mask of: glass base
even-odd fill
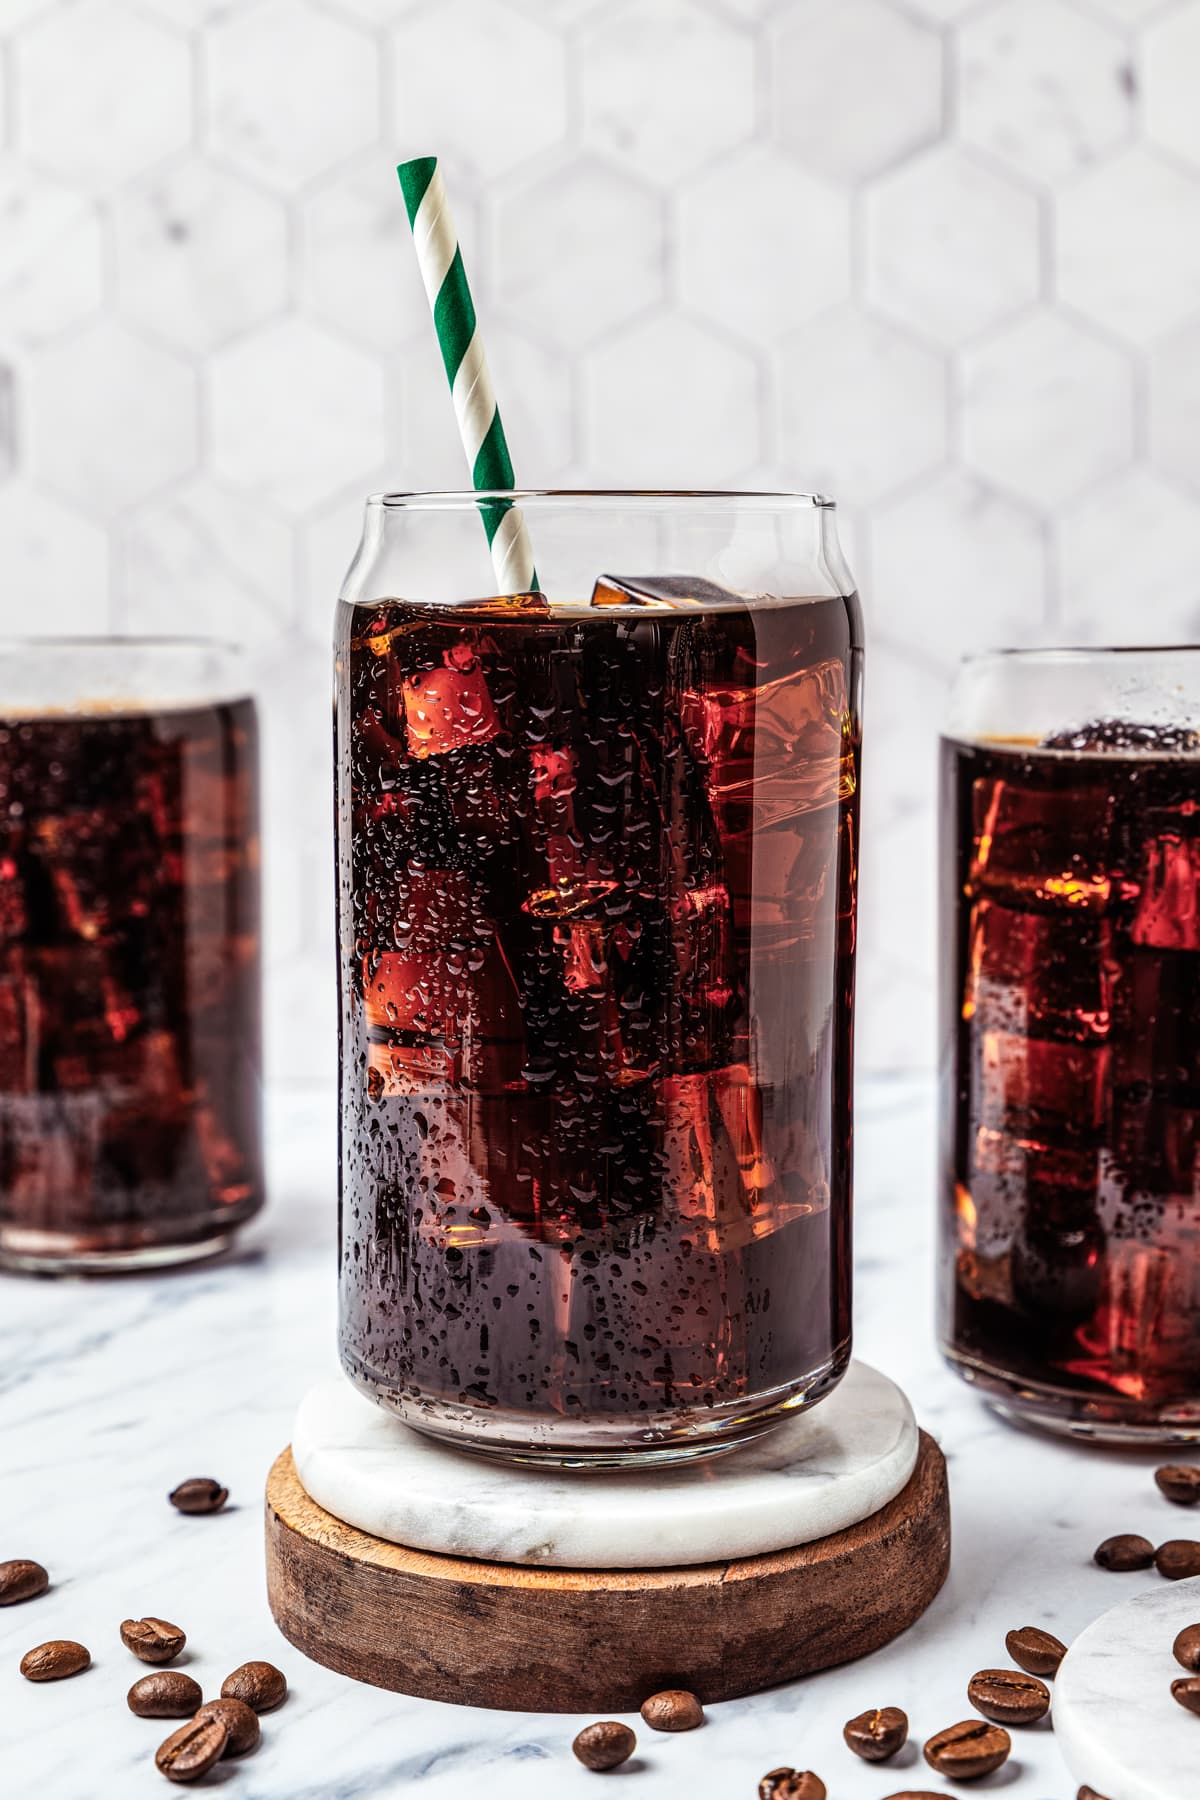
[[[0,1224],[0,1270],[25,1274],[60,1276],[87,1276],[121,1274],[172,1268],[214,1257],[226,1251],[233,1244],[236,1228],[228,1228],[183,1242],[152,1241],[105,1244],[74,1233],[45,1231]]]
[[[1084,1391],[1027,1380],[943,1343],[942,1352],[947,1363],[966,1382],[979,1391],[989,1406],[1012,1423],[1077,1441],[1134,1448],[1200,1444],[1200,1397],[1193,1401],[1167,1401],[1158,1406],[1092,1390]]]
[[[850,1361],[849,1341],[825,1365],[797,1381],[721,1407],[706,1408],[703,1412],[597,1418],[592,1420],[479,1409],[403,1396],[357,1359],[343,1350],[342,1365],[353,1384],[371,1399],[423,1435],[460,1450],[512,1463],[584,1470],[626,1469],[681,1464],[721,1455],[751,1442],[824,1399],[840,1381]]]

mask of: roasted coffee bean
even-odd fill
[[[990,1774],[1003,1765],[1011,1752],[1011,1739],[1008,1732],[1000,1725],[979,1720],[969,1720],[953,1725],[935,1734],[924,1746],[925,1760],[939,1773],[952,1780],[972,1780]]]
[[[214,1699],[198,1707],[195,1717],[197,1722],[216,1716],[226,1724],[229,1735],[225,1755],[235,1757],[245,1755],[257,1748],[261,1740],[261,1728],[257,1714],[241,1700],[223,1697]]]
[[[636,1736],[629,1727],[615,1721],[600,1721],[584,1728],[573,1741],[572,1750],[577,1759],[592,1771],[604,1771],[614,1768],[628,1760],[636,1748]]]
[[[905,1790],[887,1797],[887,1800],[953,1800],[943,1791],[936,1792],[928,1790]]]
[[[1007,1670],[985,1670],[976,1674],[968,1684],[968,1700],[986,1718],[998,1724],[1020,1726],[1034,1723],[1045,1716],[1050,1706],[1050,1692],[1043,1682],[1030,1674]]]
[[[196,1515],[214,1513],[224,1506],[228,1498],[228,1489],[211,1478],[189,1478],[177,1486],[169,1495],[170,1503],[183,1513]]]
[[[1172,1696],[1182,1706],[1194,1714],[1200,1714],[1200,1676],[1186,1676],[1174,1680],[1171,1685]]]
[[[163,1664],[169,1662],[183,1650],[187,1637],[180,1628],[160,1618],[147,1617],[137,1620],[127,1619],[120,1625],[120,1635],[123,1643],[141,1661],[152,1664]]]
[[[1105,1800],[1107,1798],[1089,1786],[1085,1785],[1079,1788],[1077,1796],[1077,1800]]]
[[[84,1671],[91,1665],[90,1653],[83,1645],[71,1640],[51,1640],[29,1650],[20,1662],[20,1671],[29,1681],[44,1682],[67,1678]]]
[[[1094,1560],[1100,1567],[1113,1572],[1126,1572],[1147,1569],[1153,1565],[1155,1557],[1154,1547],[1147,1538],[1131,1534],[1121,1534],[1105,1540],[1094,1552]]]
[[[182,1671],[162,1670],[143,1676],[133,1683],[126,1696],[129,1709],[141,1718],[191,1718],[201,1705],[203,1696],[200,1684]]]
[[[909,1722],[904,1710],[894,1707],[866,1711],[847,1722],[843,1729],[844,1740],[852,1752],[869,1762],[882,1762],[896,1754],[907,1741]]]
[[[15,1604],[35,1597],[45,1592],[49,1585],[49,1576],[45,1568],[37,1562],[24,1559],[14,1559],[0,1564],[0,1606]]]
[[[1028,1626],[1009,1632],[1006,1637],[1006,1647],[1010,1656],[1017,1665],[1028,1673],[1041,1677],[1055,1675],[1066,1653],[1066,1646],[1051,1634],[1037,1627]]]
[[[230,1732],[224,1720],[211,1716],[203,1720],[193,1719],[173,1733],[161,1744],[156,1754],[156,1766],[170,1781],[182,1783],[198,1780],[211,1769],[226,1751]]]
[[[281,1671],[265,1661],[251,1661],[242,1665],[230,1674],[221,1685],[221,1697],[241,1700],[258,1713],[273,1710],[283,1703],[288,1691],[287,1681]]]
[[[782,1767],[768,1773],[760,1782],[758,1790],[759,1800],[827,1800],[827,1791],[825,1783],[811,1771],[798,1771],[789,1767]]]
[[[1170,1580],[1178,1580],[1200,1575],[1200,1541],[1183,1539],[1168,1540],[1157,1548],[1154,1558],[1155,1566],[1163,1577]]]
[[[1174,1504],[1191,1507],[1200,1503],[1200,1467],[1185,1465],[1168,1465],[1155,1470],[1155,1481],[1163,1495]]]
[[[1185,1627],[1175,1639],[1173,1648],[1174,1656],[1181,1666],[1192,1672],[1200,1673],[1200,1624]]]
[[[640,1710],[642,1719],[652,1729],[664,1732],[679,1732],[693,1730],[704,1723],[704,1714],[700,1701],[690,1691],[679,1689],[668,1689],[652,1695],[643,1704]]]

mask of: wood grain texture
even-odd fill
[[[309,1498],[298,1480],[290,1450],[281,1453],[268,1477],[266,1515],[268,1591],[273,1615],[287,1639],[311,1658],[355,1679],[423,1698],[522,1711],[630,1711],[656,1689],[685,1685],[707,1703],[734,1698],[867,1654],[898,1635],[924,1613],[944,1582],[950,1559],[949,1499],[944,1459],[933,1441],[923,1433],[916,1471],[902,1494],[869,1520],[817,1542],[741,1561],[653,1571],[582,1571],[493,1564],[422,1552],[383,1542],[338,1521]]]

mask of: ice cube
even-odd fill
[[[717,685],[684,689],[679,710],[685,738],[704,768],[706,784],[722,831],[748,832],[849,797],[855,782],[853,757],[846,758],[845,730],[848,704],[845,664],[833,657],[754,686]]]
[[[1030,787],[1002,776],[978,778],[971,787],[974,845],[969,878],[972,890],[1013,902],[1075,910],[1104,911],[1113,891],[1113,873],[1110,867],[1111,796],[1100,780],[1054,791]]]
[[[1082,1042],[1107,1039],[1112,1025],[1111,927],[1105,918],[1088,912],[1037,913],[1011,908],[991,899],[980,899],[972,908],[969,925],[968,964],[962,1007],[963,1017],[984,1028],[1033,1029],[1041,1035],[1074,1038]]]
[[[1102,752],[1140,752],[1174,754],[1200,752],[1200,731],[1185,725],[1144,723],[1111,718],[1102,718],[1046,736],[1040,747],[1081,753]]]
[[[410,675],[402,682],[402,696],[409,753],[422,761],[469,744],[480,745],[499,735],[502,729],[483,668],[473,645],[465,640],[444,651],[442,666]]]
[[[1106,1116],[1110,1054],[1108,1045],[1086,1045],[1039,1038],[1012,1030],[985,1030],[980,1034],[978,1066],[974,1076],[973,1114],[983,1125],[1037,1136],[1047,1128],[1071,1136],[1098,1129]]]
[[[598,607],[628,606],[653,607],[674,610],[690,607],[725,607],[744,604],[764,596],[735,593],[703,578],[682,576],[629,576],[601,575],[594,584],[590,605]]]
[[[1171,830],[1145,840],[1140,881],[1141,889],[1131,935],[1135,944],[1177,950],[1200,951],[1200,840]]]
[[[1194,1023],[1200,1014],[1200,958],[1175,950],[1144,947],[1126,951],[1113,967],[1113,1007],[1114,1083],[1120,1088],[1136,1087],[1149,1091],[1176,1092],[1181,1088],[1200,1095],[1200,1047]]]

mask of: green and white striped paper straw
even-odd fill
[[[419,265],[430,305],[474,490],[511,490],[515,485],[512,465],[497,405],[456,232],[436,157],[426,156],[400,163],[398,170]],[[534,592],[538,585],[532,550],[521,509],[508,500],[480,506],[492,555],[499,594]]]

